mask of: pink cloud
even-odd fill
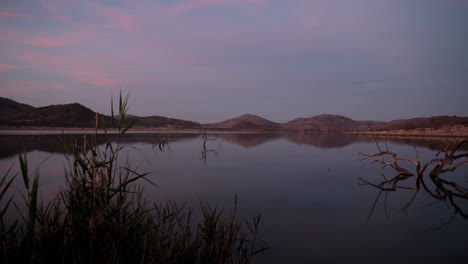
[[[19,14],[6,12],[0,12],[0,17],[16,18],[28,18],[27,16]]]
[[[12,69],[16,69],[17,67],[13,65],[7,64],[0,64],[0,72],[5,71],[7,71]]]
[[[91,84],[92,84],[96,86],[107,87],[114,87],[119,85],[123,82],[119,79],[111,78],[104,78],[100,79],[95,79],[88,82]]]
[[[63,10],[63,5],[69,3],[64,3],[64,1],[50,0],[44,1],[46,0],[39,0],[39,3],[43,9],[47,11],[47,13],[51,14],[54,18],[59,19],[66,19],[69,17],[64,15],[63,14],[61,10],[62,8]]]
[[[50,83],[49,85],[50,89],[54,90],[55,91],[68,91],[72,90],[72,88],[66,85],[65,85],[58,83]]]
[[[313,17],[305,16],[301,19],[303,25],[308,28],[318,28],[319,26],[318,20]]]
[[[28,33],[17,30],[14,29],[5,25],[0,25],[0,30],[1,42],[9,42],[18,45],[25,45],[37,47],[50,48],[74,45],[84,46],[95,45],[107,35],[107,34],[99,32],[100,27],[93,25],[82,25],[70,26],[65,32],[43,33]]]
[[[103,72],[95,72],[77,71],[73,71],[69,73],[69,74],[72,79],[78,82],[89,84],[96,86],[105,87],[114,87],[119,85],[122,84],[122,80],[118,78],[113,77],[111,74]]]
[[[170,15],[174,16],[181,15],[192,10],[206,6],[214,6],[227,4],[248,5],[253,5],[266,7],[268,4],[268,0],[190,0],[169,8],[167,11]]]
[[[33,38],[24,42],[24,44],[32,46],[43,47],[60,47],[69,44],[65,39],[57,38],[37,37],[39,38]]]
[[[69,91],[73,89],[66,85],[59,83],[55,82],[41,81],[28,81],[16,80],[13,80],[2,83],[3,87],[3,91],[10,95],[17,94],[15,95],[28,94],[37,94],[45,92],[60,92]]]
[[[245,2],[256,5],[261,6],[262,6],[266,7],[268,4],[268,0],[244,0]]]
[[[145,24],[143,20],[138,18],[136,16],[129,14],[127,10],[119,8],[114,7],[100,6],[94,6],[93,11],[97,13],[102,16],[106,17],[112,21],[114,26],[115,24],[118,29],[124,30],[128,30],[133,29],[140,25]]]
[[[171,14],[174,15],[179,15],[194,9],[207,5],[219,5],[224,3],[226,1],[222,0],[191,0],[171,8]]]

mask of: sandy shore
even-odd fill
[[[342,132],[342,134],[357,135],[373,135],[381,137],[385,136],[386,137],[453,137],[468,138],[468,127],[458,126],[448,127],[437,129],[427,128],[423,128],[411,130],[398,130],[376,131],[360,131]]]

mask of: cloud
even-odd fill
[[[101,87],[114,87],[122,84],[123,82],[122,80],[113,76],[109,73],[103,72],[97,72],[77,71],[73,71],[69,73],[70,77],[77,82],[88,84]]]
[[[16,69],[17,67],[13,65],[7,64],[0,64],[0,72],[7,71],[12,69]]]
[[[141,19],[136,16],[131,14],[125,9],[115,7],[103,6],[95,5],[92,9],[94,12],[111,20],[113,24],[112,25],[121,30],[128,30],[136,28],[140,25],[145,24],[145,21]]]
[[[59,47],[64,46],[68,44],[66,40],[59,38],[37,37],[39,38],[33,38],[24,42],[24,44],[32,46],[41,47]]]
[[[260,6],[264,7],[268,6],[268,0],[189,0],[168,8],[167,12],[171,15],[176,16],[189,12],[195,9],[200,8],[207,6],[217,6],[229,4],[232,5],[249,5]]]
[[[9,80],[2,83],[2,90],[9,95],[19,95],[36,94],[40,94],[44,92],[63,92],[70,91],[73,89],[68,86],[61,83],[55,82],[35,80],[35,81],[11,80]]]
[[[39,0],[39,3],[43,9],[53,16],[56,19],[66,19],[70,17],[63,15],[63,12],[60,10],[63,9],[63,5],[67,3],[64,3],[64,1],[48,0],[47,1],[43,0]]]
[[[30,18],[27,16],[23,15],[14,13],[4,12],[0,12],[0,17],[15,18]]]
[[[28,32],[4,25],[0,25],[0,34],[2,37],[0,41],[17,45],[22,45],[45,48],[53,48],[76,45],[77,46],[88,46],[99,45],[99,41],[107,35],[99,31],[99,27],[95,25],[85,25],[70,25],[62,32],[43,32],[39,30],[31,32]]]
[[[245,0],[245,2],[256,5],[265,7],[268,6],[268,0]]]

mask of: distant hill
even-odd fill
[[[246,114],[241,116],[223,121],[218,123],[204,124],[203,127],[208,128],[233,129],[249,129],[253,130],[258,129],[275,129],[321,131],[327,130],[342,131],[397,130],[413,130],[419,128],[430,128],[437,129],[449,126],[463,126],[468,127],[468,117],[442,116],[423,118],[414,118],[410,119],[396,120],[389,122],[354,120],[344,116],[338,115],[324,114],[306,118],[298,118],[282,124],[270,121],[258,116],[249,114]]]
[[[410,130],[420,128],[430,128],[437,129],[441,128],[445,126],[468,126],[468,117],[446,116],[434,116],[436,117],[421,118],[417,118],[397,120],[392,121],[382,126],[379,127],[375,130],[396,130],[403,129]]]
[[[78,103],[45,106],[36,108],[28,105],[22,104],[6,98],[0,98],[0,108],[1,112],[0,125],[5,125],[17,127],[29,126],[42,127],[64,127],[91,128],[95,126],[96,112]],[[196,122],[158,116],[139,117],[132,115],[127,115],[125,123],[135,122],[135,126],[149,128],[200,128],[200,124]],[[103,119],[107,127],[112,127],[112,118],[109,116],[98,114],[100,128],[102,126]]]
[[[281,129],[282,125],[278,123],[273,122],[258,116],[250,114],[244,114],[244,115],[230,119],[218,123],[204,124],[203,123],[203,127],[208,128],[213,128],[234,129]]]
[[[140,127],[155,128],[159,127],[174,128],[200,128],[200,124],[196,122],[191,121],[172,118],[165,117],[161,116],[152,116],[142,117],[132,116],[127,119],[130,121],[135,121],[135,127]]]
[[[72,103],[74,104],[54,105],[35,108],[29,111],[23,113],[3,122],[3,124],[19,127],[24,126],[67,127],[95,127],[95,121],[96,113],[90,109],[78,103]],[[110,117],[99,115],[99,122],[103,117],[107,124],[110,124]]]
[[[440,129],[444,130],[448,127],[463,128],[464,131],[468,131],[468,117],[446,116],[438,116],[396,120],[388,122],[354,120],[344,116],[324,114],[306,118],[297,118],[285,123],[277,123],[253,114],[244,114],[244,115],[226,120],[218,123],[202,124],[193,121],[157,116],[140,117],[133,115],[127,115],[126,123],[135,122],[134,128],[183,129],[203,129],[250,130],[287,130],[313,132],[328,131],[359,133],[365,133],[370,130],[377,131],[384,131],[402,130],[406,131],[420,129]],[[40,107],[35,107],[13,101],[9,99],[0,97],[0,125],[18,127],[30,126],[41,127],[62,127],[91,128],[95,126],[95,120],[96,112],[78,103]],[[106,127],[111,127],[112,117],[99,114],[99,122],[105,121]]]
[[[6,120],[14,118],[17,116],[27,112],[35,109],[35,107],[25,104],[19,103],[10,99],[0,97],[0,120]]]
[[[308,129],[323,130],[327,129],[340,130],[366,130],[370,127],[380,127],[386,124],[384,122],[370,121],[357,121],[343,116],[337,115],[324,114],[308,118],[298,118],[283,124],[283,128],[294,129]]]

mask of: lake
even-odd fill
[[[258,213],[262,214],[261,237],[271,248],[255,260],[261,263],[339,263],[345,262],[382,263],[464,262],[468,257],[466,238],[468,231],[468,222],[462,214],[468,214],[468,166],[462,166],[453,172],[448,172],[441,175],[448,190],[455,192],[454,186],[464,186],[465,196],[453,196],[453,203],[448,199],[437,199],[441,192],[428,176],[430,170],[424,175],[427,191],[422,187],[414,197],[417,175],[398,182],[394,191],[381,191],[376,185],[397,175],[393,168],[358,160],[364,157],[358,153],[373,154],[379,152],[375,140],[371,137],[345,136],[317,134],[230,133],[208,133],[207,150],[203,151],[201,133],[133,133],[125,136],[123,143],[128,147],[123,152],[139,172],[152,171],[150,178],[158,187],[141,182],[145,189],[145,196],[149,201],[160,202],[167,200],[187,201],[195,207],[203,200],[223,206],[228,215],[232,210],[236,193],[238,197],[239,216],[250,218]],[[39,168],[41,196],[44,201],[52,199],[64,182],[64,168],[68,168],[63,148],[55,132],[33,131],[7,132],[0,134],[0,171],[2,175],[13,163],[13,172],[18,172],[18,153],[26,150],[30,168]],[[423,163],[434,158],[438,151],[446,147],[452,148],[457,140],[395,138],[378,140],[379,147],[395,152],[401,158],[416,159],[415,146]],[[158,145],[163,136],[169,140],[169,147],[161,150]],[[72,132],[62,136],[68,141],[71,137],[81,138],[80,131]],[[409,162],[399,161],[401,166],[414,172],[415,165]],[[22,189],[21,180],[19,176],[14,184],[19,193]],[[15,197],[16,202],[22,200],[18,192]],[[466,146],[460,152],[467,152]],[[102,135],[98,140],[105,141]]]

